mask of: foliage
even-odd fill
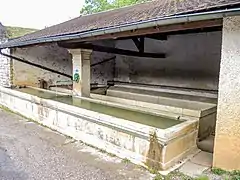
[[[218,168],[213,168],[212,171],[214,174],[219,175],[223,175],[227,173],[226,171]]]
[[[213,173],[221,176],[225,176],[226,178],[224,179],[231,180],[240,180],[240,171],[238,170],[231,171],[227,171],[217,168],[216,168],[212,169],[212,171]]]
[[[233,170],[235,171],[231,171],[230,174],[234,176],[240,176],[240,171],[238,170]]]
[[[239,170],[236,170],[229,172],[230,176],[231,176],[231,180],[240,180],[240,171]]]
[[[36,29],[25,28],[19,27],[6,27],[7,29],[7,37],[10,38],[15,38],[31,33],[37,31]]]
[[[232,176],[231,180],[240,180],[240,176],[239,175],[236,175]]]
[[[81,10],[80,13],[85,15],[86,14],[91,14],[108,10],[113,9],[119,8],[125,6],[127,6],[143,2],[148,1],[146,0],[85,0],[85,4]]]

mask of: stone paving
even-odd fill
[[[107,154],[64,136],[14,114],[0,110],[0,179],[3,180],[54,180],[65,180],[63,179],[72,180],[128,180],[146,180],[154,178],[148,171],[140,167]]]
[[[203,152],[203,151],[196,155],[183,165],[179,170],[182,173],[191,177],[198,177],[204,174],[204,172],[210,169],[211,169],[212,163],[212,157],[213,159],[212,153]]]

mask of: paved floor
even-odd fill
[[[211,169],[212,166],[213,154],[211,153],[201,151],[192,158],[182,166],[179,170],[182,173],[191,177],[198,177],[204,175],[204,173]]]
[[[11,113],[0,110],[0,180],[65,180],[123,180],[127,179],[146,180],[151,179],[151,175],[145,170],[133,164],[124,162],[116,157],[112,157],[95,149],[75,141],[66,137]]]

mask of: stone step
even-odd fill
[[[168,87],[150,86],[139,85],[129,84],[115,83],[114,87],[124,87],[130,89],[136,89],[152,91],[161,92],[166,92],[174,94],[187,95],[199,97],[206,97],[216,99],[218,98],[218,94],[217,91],[210,91],[202,90],[192,89],[180,88]]]
[[[113,86],[108,89],[109,93],[112,91],[116,91],[127,92],[135,94],[140,94],[149,95],[153,97],[160,97],[169,98],[192,101],[203,102],[216,104],[217,102],[217,98],[216,94],[210,94],[212,95],[211,97],[209,93],[204,93],[196,92],[194,93],[189,90],[189,91],[176,90],[164,89],[156,89],[144,87],[131,86],[117,85],[115,86]]]
[[[154,109],[161,109],[167,111],[171,111],[177,113],[182,113],[186,115],[197,117],[202,117],[216,112],[216,104],[200,102],[196,101],[191,101],[183,99],[177,99],[173,97],[169,97],[157,96],[153,95],[134,92],[132,90],[132,92],[117,90],[114,88],[109,88],[107,91],[107,96],[109,97],[113,97],[121,99],[131,100],[135,101],[139,106],[139,104],[148,103],[148,107],[150,107]],[[164,107],[164,109],[161,108]]]

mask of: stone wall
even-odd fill
[[[11,59],[0,54],[0,86],[9,87],[11,86]],[[6,33],[6,29],[0,22],[0,44],[6,42],[7,40]],[[6,54],[10,54],[10,50],[8,49],[3,49],[2,52]]]
[[[61,48],[54,44],[49,45],[42,45],[30,47],[22,48],[18,48],[12,51],[12,55],[49,68],[62,72],[69,75],[72,75],[72,58],[70,54],[67,49]],[[56,81],[70,81],[71,79],[65,77],[27,64],[13,60],[13,85],[21,85],[38,86],[39,80],[43,79],[48,82],[49,85],[53,85],[56,84]],[[114,79],[114,60],[98,65],[91,68],[91,83],[105,84],[109,81]],[[91,58],[91,64],[97,63],[112,57],[115,56],[109,53],[105,53],[97,52],[93,51]],[[98,44],[108,46],[114,46],[113,42],[103,41],[105,42],[97,43]],[[72,82],[58,82],[57,85],[66,84],[72,84]]]
[[[167,58],[163,59],[141,58],[116,55],[116,59],[108,62],[91,67],[91,83],[104,84],[111,80],[158,85],[162,85],[212,90],[218,90],[218,79],[220,63],[221,36],[222,32],[210,32],[206,33],[190,34],[169,36],[167,41],[161,41],[150,39],[145,39],[145,48],[147,52],[163,52],[167,54]],[[55,44],[52,45],[38,46],[23,48],[17,48],[12,54],[16,56],[28,60],[37,64],[43,65],[67,74],[72,75],[72,66],[71,57],[67,50],[59,47]],[[38,80],[43,79],[47,81],[49,85],[54,85],[58,81],[68,81],[71,79],[22,63],[17,61],[13,61],[13,83],[16,85],[25,85],[38,86]],[[103,45],[105,46],[136,50],[134,43],[130,40],[122,40],[120,41],[106,41],[96,42],[97,45]],[[109,58],[114,57],[114,55],[110,53],[93,52],[91,58],[91,64],[97,63]]]
[[[214,158],[213,166],[216,167],[228,170],[240,170],[240,16],[233,17],[224,18],[223,23],[223,32],[222,53],[220,74],[219,91],[218,110],[215,141]]]
[[[146,52],[162,52],[167,54],[167,58],[163,59],[143,58],[120,56],[118,54],[116,61],[116,67],[115,71],[116,73],[115,80],[137,83],[144,83],[148,84],[172,86],[192,88],[216,90],[218,89],[218,78],[220,65],[221,49],[221,31],[215,32],[192,34],[176,35],[168,36],[168,40],[164,41],[155,40],[146,38],[145,41],[145,48]],[[132,40],[125,40],[123,41],[117,41],[116,47],[124,49],[137,50]]]
[[[113,58],[113,60],[91,67],[91,83],[96,83],[102,85],[106,85],[107,83],[107,81],[113,81],[114,79],[114,73],[115,67],[114,69],[115,64],[115,60]],[[91,60],[91,64],[94,64],[105,60],[116,56],[110,53],[99,52],[93,51],[92,53]],[[108,46],[109,47],[114,47],[115,45],[113,41],[105,41],[101,42],[97,42],[96,45]]]
[[[11,67],[12,63],[11,59],[2,55],[0,55],[0,86],[7,87],[11,87],[12,82],[11,81]],[[10,54],[10,50],[8,49],[3,49],[2,52],[6,54]]]
[[[55,44],[50,44],[48,45],[41,45],[23,48],[17,48],[12,51],[12,55],[26,60],[52,69],[72,76],[72,62],[70,53],[65,49],[60,47]],[[39,86],[39,80],[43,79],[43,80],[47,81],[48,85],[54,85],[57,83],[58,85],[65,84],[72,84],[72,80],[64,76],[39,68],[14,60],[13,63],[13,85],[27,85],[37,87]]]

